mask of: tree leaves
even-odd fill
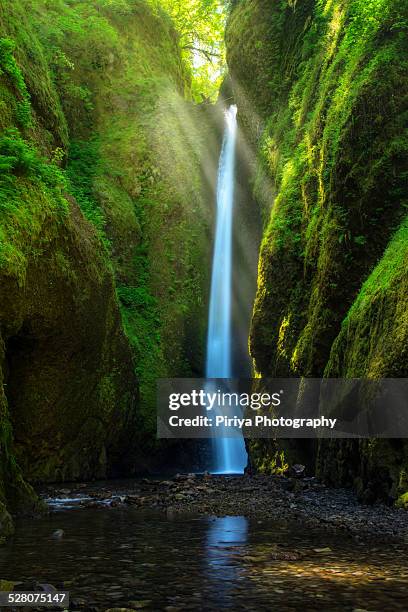
[[[192,88],[194,98],[198,100],[217,95],[225,64],[224,33],[226,14],[226,3],[221,0],[157,0],[164,9],[171,15],[178,33],[180,45],[186,59],[190,63],[193,79]]]

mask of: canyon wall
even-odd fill
[[[226,32],[227,58],[240,119],[249,147],[257,161],[253,165],[253,192],[263,212],[264,228],[258,275],[258,285],[250,337],[250,348],[256,372],[263,376],[288,377],[406,377],[408,372],[407,348],[408,332],[407,279],[408,272],[407,185],[408,142],[406,129],[408,84],[407,73],[407,4],[400,0],[354,0],[300,1],[236,0],[233,4]],[[253,467],[265,472],[285,470],[287,464],[299,461],[331,484],[354,486],[363,500],[394,499],[407,490],[408,445],[403,441],[324,442],[320,443],[259,441],[248,444]]]
[[[0,413],[0,533],[13,529],[9,513],[39,509],[38,501],[28,482],[95,478],[150,469],[171,452],[155,440],[155,387],[157,377],[200,375],[203,359],[209,262],[210,195],[215,171],[207,157],[213,158],[211,108],[190,102],[191,70],[183,63],[178,38],[170,19],[153,1],[127,0],[70,2],[37,0],[0,3],[0,374],[2,382]]]

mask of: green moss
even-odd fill
[[[28,255],[33,253],[33,249],[41,249],[39,245],[34,248],[34,244],[38,239],[44,217],[53,215],[62,220],[67,212],[67,202],[63,195],[66,184],[63,174],[58,167],[41,158],[33,145],[22,138],[17,129],[9,128],[0,138],[0,209],[1,213],[0,230],[0,266],[5,274],[18,276],[20,284],[24,279]]]
[[[408,341],[408,306],[407,301],[408,289],[406,273],[408,258],[408,245],[407,220],[405,219],[386,249],[383,256],[363,284],[357,296],[343,321],[340,332],[333,344],[325,372],[326,377],[366,377],[376,379],[390,377],[405,377],[408,371],[407,353],[406,348]],[[359,487],[363,500],[368,494],[372,501],[375,496],[370,492],[375,482],[376,495],[385,499],[390,498],[394,499],[407,487],[406,476],[408,465],[408,446],[404,441],[371,440],[354,443],[353,460],[347,461],[347,453],[344,462],[347,466],[348,476],[339,467],[335,453],[345,454],[334,446],[330,454],[323,448],[318,466],[319,473],[343,483],[351,484],[349,479],[360,474]]]
[[[402,281],[403,273],[407,263],[408,249],[408,218],[405,219],[388,246],[383,256],[367,279],[363,284],[357,297],[346,316],[345,323],[356,315],[358,311],[365,310],[369,304],[376,300],[377,295],[387,293],[391,289],[392,285],[400,285],[398,281]]]
[[[101,239],[108,249],[110,245],[105,233],[106,219],[102,208],[95,196],[93,183],[97,174],[104,172],[100,167],[101,161],[99,151],[99,143],[95,138],[88,141],[74,141],[70,143],[67,171],[67,175],[70,191],[75,198],[81,209],[86,219],[92,223],[96,228]]]
[[[0,77],[4,74],[10,79],[18,94],[20,99],[16,101],[15,110],[16,119],[19,124],[26,128],[31,126],[31,110],[30,97],[21,71],[17,64],[13,53],[15,48],[15,43],[12,39],[0,38]]]
[[[406,249],[406,193],[408,146],[406,126],[407,66],[407,8],[402,0],[336,0],[298,3],[243,0],[234,4],[227,30],[227,56],[243,127],[256,156],[254,192],[263,209],[265,227],[259,265],[258,288],[252,324],[250,345],[256,371],[265,376],[406,376]],[[367,446],[339,444],[324,446],[321,454],[324,476],[351,485],[354,477],[361,477],[364,489],[376,470],[384,471],[387,492],[376,489],[379,496],[395,495],[404,454],[391,445],[387,457],[380,452],[371,454]],[[273,444],[259,464],[273,462],[277,450]]]
[[[47,41],[48,58],[61,99],[71,134],[67,168],[70,189],[88,220],[92,222],[108,248],[116,278],[124,327],[134,351],[136,368],[141,390],[141,414],[151,436],[154,431],[156,379],[170,374],[187,375],[200,366],[204,337],[205,303],[201,298],[207,283],[206,259],[209,255],[205,235],[207,213],[204,209],[200,157],[207,144],[206,119],[183,100],[183,94],[189,92],[190,81],[171,21],[157,6],[153,12],[148,4],[141,2],[109,4],[99,1],[93,4],[81,2],[74,5],[58,2],[45,10],[38,4],[34,24],[41,39]],[[193,325],[194,344],[187,346],[188,325]]]
[[[396,504],[395,504],[397,508],[401,508],[407,510],[408,510],[408,492],[403,494],[397,499]]]
[[[20,312],[11,323],[8,303],[0,306],[0,315],[7,320],[7,335],[24,343],[37,309],[42,312],[33,325],[32,370],[14,368],[25,384],[8,384],[17,442],[10,454],[17,457],[25,475],[34,481],[105,475],[112,465],[124,464],[117,447],[127,448],[131,439],[133,451],[126,453],[127,469],[137,467],[141,452],[159,446],[155,439],[156,378],[168,376],[188,376],[202,371],[206,305],[203,295],[208,283],[209,257],[207,235],[209,212],[206,207],[200,164],[208,146],[210,127],[207,115],[184,100],[191,97],[190,78],[171,19],[156,5],[137,0],[82,2],[32,0],[28,8],[19,0],[12,4],[0,1],[0,24],[5,37],[0,46],[0,163],[1,171],[0,272],[7,278]],[[44,325],[43,335],[63,341],[61,350],[81,355],[82,333],[86,330],[89,356],[94,351],[92,373],[85,364],[77,370],[77,358],[54,360],[68,371],[58,378],[56,365],[42,354],[36,333]],[[43,266],[47,267],[51,297],[47,294]],[[137,423],[133,412],[136,396],[140,396]],[[129,344],[133,352],[134,373],[130,367]],[[78,422],[79,404],[86,405]],[[120,303],[121,325],[115,310]],[[59,387],[70,384],[69,394]],[[89,430],[95,434],[91,445]],[[47,356],[53,351],[50,340]],[[138,376],[140,393],[133,374]]]
[[[12,42],[8,44],[6,51],[11,52],[10,44],[14,45],[14,55],[16,64],[13,69],[8,59],[9,65],[12,69],[13,93],[18,94],[11,100],[15,119],[26,128],[30,128],[42,153],[50,153],[57,147],[65,148],[67,143],[67,131],[66,124],[55,88],[52,81],[43,46],[38,37],[33,27],[33,9],[45,3],[40,0],[31,3],[28,11],[26,4],[18,0],[12,3],[5,0],[0,0],[0,23],[2,34],[7,40]],[[29,114],[29,103],[30,99],[33,113]]]
[[[66,181],[62,172],[52,160],[47,160],[40,152],[27,131],[32,126],[30,97],[23,74],[15,59],[16,46],[14,41],[2,37],[0,41],[0,76],[3,82],[0,91],[0,100],[12,108],[15,112],[3,115],[2,125],[3,129],[0,135],[0,267],[5,275],[15,275],[23,284],[27,263],[27,257],[33,253],[33,245],[38,239],[44,219],[54,215],[62,221],[67,211],[67,204],[64,194],[66,187]],[[13,126],[19,123],[20,129]],[[42,249],[39,244],[35,249]],[[24,129],[26,135],[19,130]]]
[[[243,121],[253,138],[255,121],[258,125],[259,168],[255,191],[266,212],[273,206],[261,250],[259,288],[254,317],[252,351],[259,371],[293,372],[315,376],[324,369],[332,342],[362,280],[381,254],[395,227],[404,215],[403,185],[405,178],[403,163],[408,147],[403,128],[405,118],[402,95],[392,94],[407,85],[401,58],[405,57],[404,16],[402,3],[396,1],[371,4],[357,1],[306,3],[294,11],[285,1],[267,9],[265,1],[240,2],[232,14],[227,33],[228,58]],[[286,334],[285,359],[276,352],[278,331],[284,319],[292,321]],[[281,282],[281,270],[289,269],[293,283]],[[351,267],[348,283],[341,282]],[[261,39],[262,45],[253,45],[253,38]],[[260,135],[259,113],[264,127]]]
[[[381,259],[363,284],[356,298],[343,321],[340,332],[333,345],[326,369],[326,376],[346,376],[350,377],[363,376],[378,378],[389,376],[403,376],[408,370],[408,364],[405,347],[408,339],[408,316],[406,268],[408,261],[408,223],[406,219],[394,236]]]

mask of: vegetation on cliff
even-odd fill
[[[67,141],[67,126],[42,48],[23,6],[19,2],[7,7],[2,3],[0,7],[0,20],[4,36],[0,42],[0,274],[2,289],[0,301],[1,336],[0,341],[1,390],[0,415],[0,501],[2,505],[1,531],[9,532],[12,525],[4,507],[13,512],[30,510],[39,507],[33,492],[22,477],[32,481],[105,476],[117,462],[118,449],[129,445],[129,429],[134,419],[136,379],[133,373],[131,354],[122,332],[112,273],[104,249],[92,228],[84,219],[70,194],[67,178],[60,164]]]
[[[192,103],[194,74],[170,15],[158,3],[135,0],[56,1],[34,0],[28,2],[0,2],[0,267],[2,294],[0,299],[2,388],[0,422],[0,531],[10,531],[12,525],[5,508],[15,511],[35,506],[35,496],[22,477],[35,481],[88,478],[147,468],[154,463],[155,435],[155,385],[158,377],[201,373],[209,264],[207,230],[210,217],[205,198],[213,181],[212,169],[206,178],[201,171],[203,160],[217,144],[210,134],[211,110]]]
[[[408,83],[407,78],[407,39],[408,19],[406,3],[400,0],[293,1],[240,0],[234,4],[227,28],[227,57],[236,96],[250,144],[256,146],[258,159],[253,188],[264,212],[265,228],[261,252],[257,293],[251,335],[251,350],[256,370],[263,375],[288,376],[407,376],[406,227],[407,201],[406,196],[408,141],[406,132]],[[404,444],[367,444],[346,450],[333,443],[321,453],[327,469],[318,461],[321,473],[336,484],[356,484],[359,489],[372,488],[375,471],[386,484],[381,496],[396,495],[407,466]],[[280,469],[285,462],[285,453],[274,445],[259,442],[253,445],[253,462],[265,470]],[[314,450],[308,445],[286,445],[286,458],[308,459],[313,470]]]
[[[67,162],[67,173],[71,190],[85,215],[96,227],[107,247],[109,258],[113,265],[125,329],[134,351],[141,392],[141,434],[149,430],[152,442],[155,429],[155,380],[172,374],[189,375],[200,368],[205,320],[203,296],[207,281],[205,220],[208,215],[204,205],[200,162],[205,155],[206,123],[205,111],[184,100],[190,96],[191,77],[181,53],[178,36],[169,17],[159,6],[152,7],[143,2],[113,4],[84,2],[72,7],[53,5],[38,10],[36,26],[52,65],[62,105],[69,129],[70,144]]]

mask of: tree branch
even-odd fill
[[[213,58],[219,58],[220,54],[213,52],[208,51],[204,49],[191,45],[184,45],[182,49],[186,49],[200,53],[205,56],[208,61],[213,62]]]

